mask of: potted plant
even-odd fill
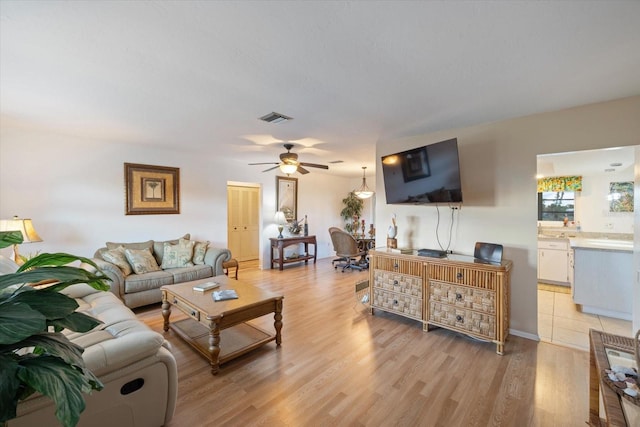
[[[354,230],[354,222],[361,217],[364,204],[362,199],[358,198],[352,190],[342,201],[344,206],[340,214],[345,222],[345,230],[350,233],[357,231],[358,230]]]
[[[18,402],[37,392],[52,399],[56,408],[55,415],[63,426],[75,426],[85,406],[83,392],[102,389],[103,385],[85,366],[82,356],[83,348],[71,342],[60,332],[64,329],[80,332],[90,331],[101,322],[77,311],[78,305],[75,300],[59,292],[72,284],[85,283],[99,290],[108,290],[107,279],[90,259],[63,253],[42,253],[27,261],[15,273],[0,275],[0,426],[15,417]],[[23,242],[21,232],[0,232],[0,249]],[[95,273],[68,264],[78,261],[88,263],[97,269]],[[43,282],[50,285],[39,287],[31,286]]]

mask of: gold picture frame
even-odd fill
[[[277,206],[277,211],[282,211],[285,215],[287,222],[291,222],[297,219],[297,211],[298,179],[296,178],[276,176]]]
[[[171,214],[180,214],[179,168],[138,164],[125,163],[124,167],[126,199],[125,215]]]

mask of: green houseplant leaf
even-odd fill
[[[11,304],[13,303],[0,303],[0,344],[11,344],[19,342],[31,335],[37,333],[46,329],[46,317],[36,310],[31,309],[27,304],[21,303]]]
[[[15,418],[18,402],[37,392],[52,399],[56,408],[55,415],[64,426],[75,426],[85,406],[83,393],[104,388],[99,379],[85,367],[82,355],[83,349],[58,332],[65,328],[73,331],[86,332],[96,327],[100,322],[85,314],[75,311],[79,306],[74,299],[58,292],[73,284],[85,283],[99,290],[108,290],[107,278],[97,266],[89,259],[64,253],[40,254],[29,260],[13,274],[0,275],[0,424]],[[0,232],[0,248],[22,242],[21,232]],[[68,265],[78,261],[93,266],[95,272]],[[29,284],[40,284],[44,286],[33,287]]]
[[[21,231],[8,231],[0,233],[0,248],[5,248],[15,244],[19,244],[23,242],[23,237]]]

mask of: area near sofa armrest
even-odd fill
[[[97,343],[86,348],[83,354],[83,358],[88,369],[96,375],[99,376],[107,372],[111,372],[118,369],[155,354],[162,346],[164,342],[164,337],[156,332],[150,330],[148,331],[137,331],[129,334],[116,337]]]
[[[109,284],[111,292],[120,298],[124,298],[125,290],[125,277],[119,267],[114,264],[108,262],[98,258],[92,258],[92,260],[104,273],[110,280],[106,282]]]
[[[214,270],[214,276],[220,275],[224,275],[224,269],[222,263],[231,259],[231,253],[229,249],[225,248],[210,247],[210,245],[205,254],[204,262],[208,265],[212,266]]]

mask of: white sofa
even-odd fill
[[[175,359],[169,350],[169,345],[161,334],[153,331],[145,324],[111,292],[98,291],[85,284],[69,286],[62,292],[76,299],[79,305],[79,310],[97,319],[103,323],[87,333],[65,332],[68,338],[85,349],[83,357],[87,366],[105,385],[103,390],[85,394],[86,408],[81,415],[78,426],[95,427],[157,427],[167,424],[173,415],[177,396],[177,367]],[[46,426],[59,425],[54,413],[54,404],[45,396],[35,395],[18,404],[17,417],[7,423],[9,427]]]

